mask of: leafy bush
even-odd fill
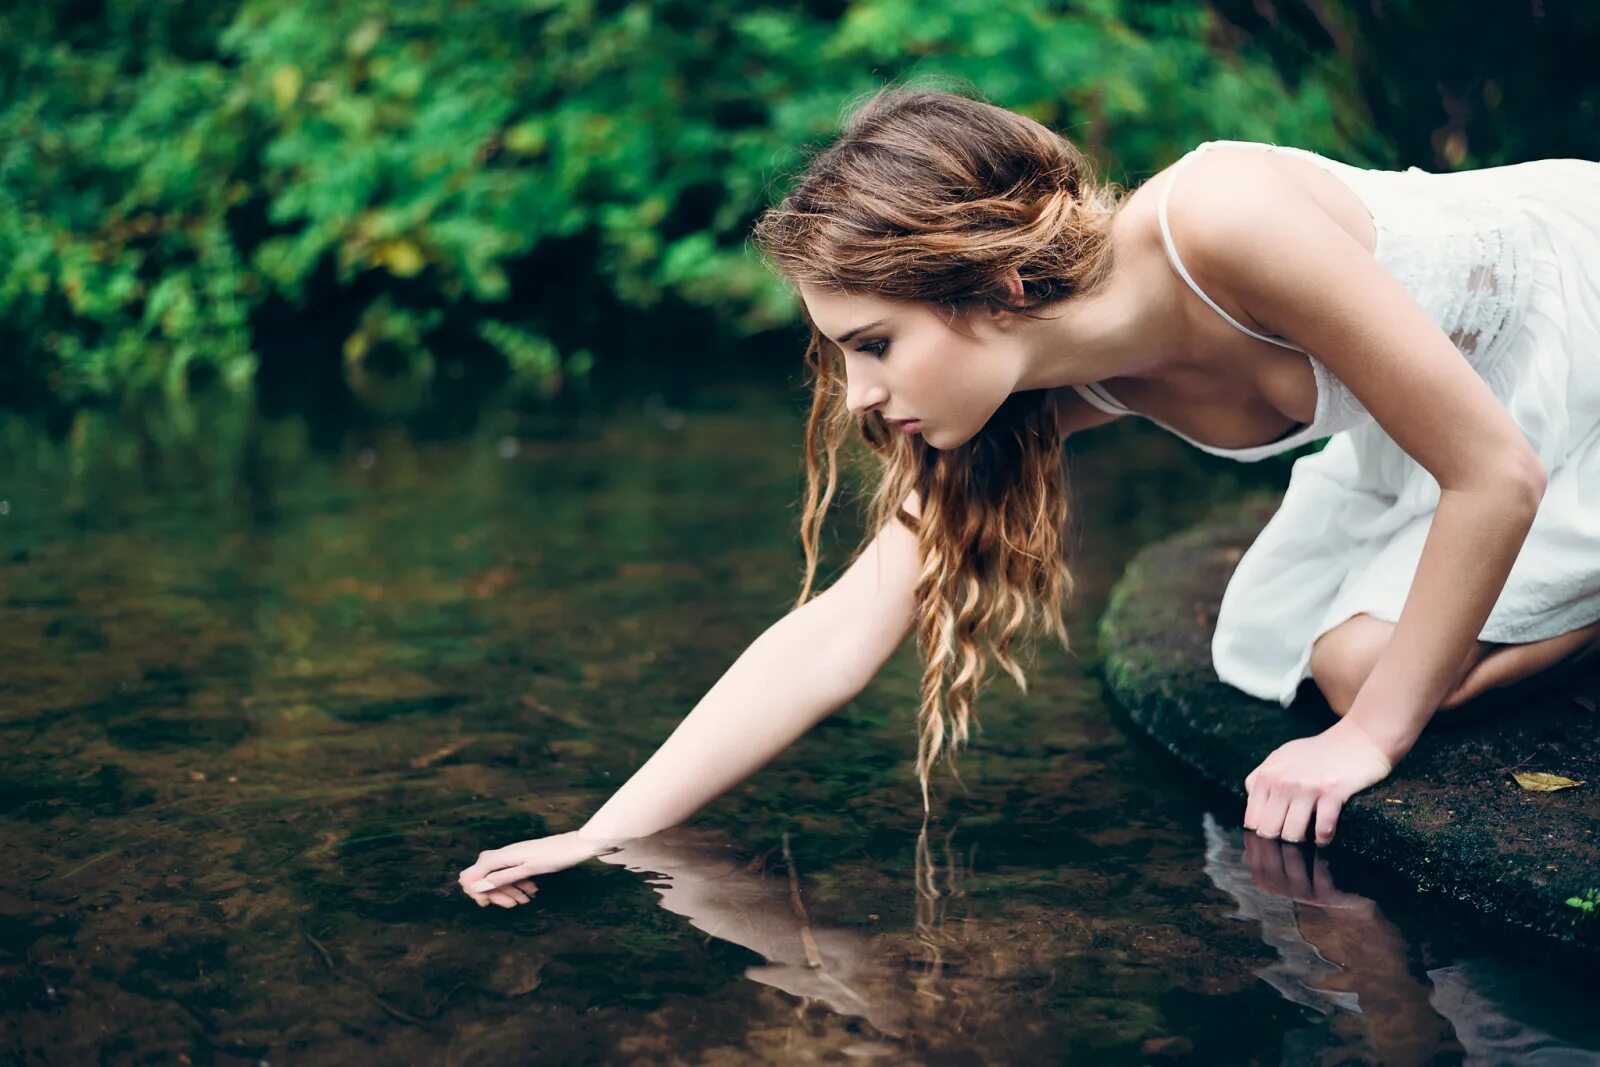
[[[551,385],[588,367],[589,351],[559,351],[546,337],[551,318],[572,308],[540,308],[527,268],[557,242],[583,236],[597,249],[592,287],[627,306],[649,307],[667,294],[716,310],[731,331],[750,333],[792,321],[791,299],[745,249],[751,217],[781,191],[776,182],[833,132],[847,98],[912,71],[944,71],[1116,158],[1113,176],[1146,174],[1202,138],[1226,136],[1340,147],[1332,68],[1312,70],[1292,89],[1267,66],[1208,44],[1215,17],[1197,0],[1160,6],[1093,0],[1066,9],[1037,0],[998,5],[972,0],[863,0],[837,12],[809,3],[551,0],[393,0],[385,5],[248,0],[231,6],[110,0],[91,25],[36,10],[13,15],[0,41],[5,97],[0,126],[0,338],[12,355],[0,375],[5,396],[48,391],[73,405],[159,388],[181,394],[196,367],[244,389],[257,367],[259,321],[267,306],[304,307],[309,289],[332,285],[356,306],[348,320],[327,321],[325,354],[355,368],[383,343],[425,354],[431,334],[452,324],[523,376]]]

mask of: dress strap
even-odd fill
[[[1281,340],[1255,332],[1241,324],[1204,292],[1194,280],[1182,263],[1171,236],[1167,213],[1168,196],[1183,166],[1193,156],[1213,144],[1248,144],[1270,151],[1277,146],[1269,144],[1264,145],[1253,142],[1219,141],[1207,141],[1184,155],[1174,167],[1158,199],[1158,219],[1169,260],[1177,272],[1194,292],[1228,322],[1239,330],[1255,338],[1298,351],[1305,350]]]
[[[1118,401],[1098,383],[1087,383],[1072,386],[1090,405],[1105,413],[1117,415],[1134,415],[1138,414]]]

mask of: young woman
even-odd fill
[[[525,903],[532,878],[685,819],[854,696],[913,628],[924,655],[918,764],[926,807],[929,764],[962,744],[991,659],[1025,687],[1012,645],[1047,631],[1066,643],[1060,608],[1072,586],[1064,550],[1068,513],[1062,443],[1067,434],[1135,413],[1211,453],[1250,462],[1332,435],[1324,449],[1297,460],[1281,507],[1240,562],[1223,598],[1212,650],[1219,677],[1251,694],[1287,705],[1309,676],[1339,717],[1322,733],[1281,746],[1246,778],[1245,826],[1268,838],[1331,840],[1342,803],[1388,774],[1436,712],[1587,653],[1600,637],[1600,162],[1557,158],[1453,174],[1359,169],[1302,149],[1246,141],[1208,140],[1131,192],[1098,180],[1094,161],[1045,126],[962,93],[892,88],[870,97],[754,232],[759,248],[796,289],[812,335],[806,356],[816,384],[807,433],[806,576],[797,607],[758,638],[643,767],[578,831],[486,851],[460,878],[480,905]],[[853,433],[881,460],[869,540],[837,583],[812,597],[819,528],[836,488],[839,446]]]

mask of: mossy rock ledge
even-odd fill
[[[1393,871],[1417,888],[1462,901],[1488,919],[1543,935],[1587,956],[1600,957],[1600,713],[1600,673],[1590,663],[1473,719],[1447,724],[1442,711],[1390,778],[1350,799],[1342,811],[1335,847],[1349,849]],[[1240,557],[1275,510],[1278,498],[1257,496],[1214,512],[1197,527],[1140,551],[1113,590],[1099,630],[1109,688],[1137,725],[1208,780],[1244,797],[1243,778],[1279,744],[1324,730],[1334,719],[1313,683],[1307,681],[1290,709],[1249,696],[1216,678],[1209,647],[1222,592]],[[1559,774],[1587,784],[1554,792],[1527,792],[1511,777],[1511,770]]]

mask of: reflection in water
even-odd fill
[[[800,878],[785,840],[783,877],[764,871],[765,855],[748,864],[741,863],[722,834],[694,827],[677,827],[626,843],[597,858],[636,872],[653,872],[663,878],[649,883],[659,895],[662,908],[688,918],[693,926],[713,936],[747,948],[765,957],[768,963],[746,969],[745,976],[803,999],[819,1001],[840,1014],[863,1017],[884,1034],[901,1034],[907,1022],[903,999],[890,988],[898,983],[900,969],[882,956],[883,948],[870,937],[851,929],[814,924],[803,904]]]
[[[888,1054],[894,1062],[1135,1064],[1190,1048],[1192,1064],[1295,1062],[1295,1043],[1352,1059],[1411,1028],[1434,1026],[1436,1055],[1551,1057],[1600,1043],[1577,980],[1512,966],[1429,915],[1403,922],[1409,947],[1375,914],[1288,903],[1273,936],[1300,933],[1306,970],[1281,984],[1329,1005],[1326,1015],[1260,981],[1261,928],[1219,915],[1193,815],[1203,803],[1164,753],[1136,743],[1106,706],[1091,635],[1075,657],[1044,647],[1028,696],[992,690],[981,736],[960,762],[967,784],[923,831],[908,722],[921,667],[906,649],[859,698],[696,818],[684,838],[636,844],[632,865],[662,873],[656,895],[615,864],[589,863],[546,880],[535,905],[510,911],[464,907],[453,875],[481,847],[579,826],[794,595],[797,412],[779,388],[674,412],[625,410],[584,424],[495,415],[472,440],[421,440],[392,425],[318,435],[300,420],[237,411],[168,440],[86,412],[62,442],[0,419],[0,844],[10,861],[0,892],[0,1062],[504,1063],[792,1064]],[[1089,636],[1109,588],[1137,546],[1195,523],[1248,465],[1214,463],[1162,436],[1115,424],[1073,444],[1082,534],[1069,625]],[[739,864],[729,843],[753,843],[771,826],[762,862]],[[1381,1018],[1383,988],[1395,988],[1393,1026]]]
[[[1466,959],[1451,965],[1435,968],[1427,972],[1434,988],[1430,998],[1433,1007],[1453,1023],[1457,1038],[1467,1051],[1468,1064],[1513,1064],[1535,1067],[1595,1067],[1600,1064],[1600,1052],[1582,1049],[1525,1020],[1538,1009],[1529,1003],[1529,992],[1544,983],[1525,981],[1538,976],[1515,972],[1488,959]],[[1588,1036],[1593,1039],[1595,1026],[1593,999],[1587,998]],[[1506,1012],[1512,1004],[1517,1018]]]
[[[1597,1065],[1600,1057],[1512,1017],[1497,996],[1507,991],[1503,966],[1471,960],[1428,970],[1426,982],[1413,977],[1406,940],[1371,898],[1337,889],[1324,856],[1235,828],[1226,832],[1208,812],[1203,816],[1206,876],[1239,904],[1231,917],[1260,923],[1260,939],[1277,951],[1277,959],[1255,972],[1285,1000],[1323,1015],[1325,1024],[1286,1033],[1280,1062],[1284,1064],[1363,1061],[1392,1065],[1431,1063],[1443,1055],[1471,1064]],[[768,961],[745,969],[746,977],[842,1015],[863,1018],[888,1038],[902,1038],[937,1016],[961,1018],[1007,976],[997,956],[942,982],[946,949],[960,942],[947,923],[950,904],[966,896],[962,883],[973,874],[972,856],[956,857],[953,825],[941,840],[942,864],[936,860],[925,821],[916,843],[914,960],[898,952],[895,938],[819,923],[803,904],[803,881],[784,838],[781,874],[766,870],[772,852],[742,863],[725,835],[702,828],[678,827],[624,845],[600,859],[661,877],[650,882],[664,907],[713,937],[748,948]],[[856,1055],[891,1054],[897,1044],[870,1041],[853,1047]]]
[[[1225,831],[1209,811],[1202,818],[1206,842],[1205,874],[1239,903],[1235,918],[1259,922],[1262,940],[1278,951],[1278,959],[1256,973],[1287,1000],[1333,1018],[1332,1030],[1345,1038],[1344,1056],[1355,1054],[1389,1065],[1432,1062],[1441,1052],[1463,1053],[1467,1064],[1600,1064],[1600,1054],[1578,1048],[1534,1026],[1516,1020],[1496,997],[1502,981],[1494,964],[1470,960],[1428,970],[1426,983],[1413,976],[1406,940],[1371,898],[1338,890],[1321,851],[1309,854],[1298,846],[1236,828]],[[1315,1061],[1309,1044],[1293,1033],[1285,1038],[1285,1062]]]
[[[869,933],[821,920],[806,904],[806,879],[793,860],[785,834],[783,844],[747,862],[739,860],[735,844],[726,834],[703,827],[681,826],[626,843],[597,858],[635,872],[661,875],[649,882],[664,909],[685,917],[697,929],[760,954],[768,962],[745,969],[744,976],[841,1015],[863,1019],[888,1040],[859,1042],[844,1049],[855,1057],[950,1049],[950,1034],[966,1034],[976,1048],[991,1034],[1018,1055],[1026,1048],[1049,1049],[1053,1039],[1038,1017],[1043,999],[1032,1000],[1033,1011],[1018,1015],[1018,984],[1048,990],[1035,976],[1090,950],[1094,936],[1079,918],[1062,924],[1062,908],[1043,913],[1045,920],[1020,926],[999,916],[984,922],[954,908],[968,898],[965,883],[973,877],[976,842],[959,855],[955,843],[958,824],[934,836],[925,817],[915,841],[911,929]],[[996,1048],[982,1062],[1008,1062],[1007,1054]]]
[[[1273,882],[1263,855],[1275,842],[1240,829],[1224,832],[1209,811],[1202,817],[1206,838],[1205,872],[1215,885],[1232,895],[1240,904],[1235,917],[1260,922],[1262,941],[1277,950],[1280,959],[1256,972],[1285,999],[1326,1014],[1337,1009],[1359,1011],[1355,992],[1330,990],[1321,984],[1343,971],[1342,966],[1327,959],[1301,935],[1296,915],[1296,901],[1308,899],[1307,895],[1291,888],[1281,859]],[[1326,860],[1318,855],[1315,886],[1309,898],[1320,906],[1349,909],[1360,905],[1366,898],[1331,899]],[[1279,848],[1278,855],[1292,850]]]
[[[945,965],[945,950],[952,940],[946,923],[953,918],[950,914],[951,906],[966,895],[960,881],[972,871],[976,843],[964,859],[958,860],[954,852],[953,840],[960,821],[951,825],[942,838],[943,865],[942,870],[934,858],[929,843],[929,821],[926,811],[918,833],[915,854],[915,938],[921,952],[921,965],[916,983],[917,995],[935,1002],[945,1002],[948,998],[939,991]]]

